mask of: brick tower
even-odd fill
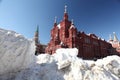
[[[35,39],[35,45],[39,44],[39,26],[37,26],[37,28],[35,32],[34,41]]]
[[[35,45],[36,49],[35,47],[35,55],[38,55],[42,53],[46,53],[45,52],[46,45],[40,43],[39,36],[39,26],[37,26],[37,29],[36,29],[34,37]]]

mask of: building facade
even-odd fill
[[[46,53],[50,54],[54,54],[56,50],[56,49],[61,48],[77,48],[79,50],[78,57],[80,57],[86,59],[101,58],[105,57],[106,56],[111,55],[115,52],[111,44],[104,40],[99,38],[94,34],[86,34],[83,32],[78,31],[73,22],[73,20],[70,21],[68,18],[69,18],[66,7],[65,8],[63,19],[60,23],[57,23],[56,18],[55,19],[54,25],[52,30],[51,31],[51,37],[50,41],[47,46],[45,50]]]

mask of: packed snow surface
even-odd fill
[[[35,59],[34,54],[34,42],[33,42],[29,40],[28,40],[21,35],[13,31],[4,30],[0,28],[0,80],[2,80],[3,75],[7,78],[8,76],[8,79],[10,74],[11,76],[11,72],[14,73],[20,71],[22,69],[24,69],[31,65],[33,62],[34,64]],[[3,80],[5,80],[4,78]]]
[[[34,52],[35,48],[34,43],[33,41],[28,40],[21,35],[11,31],[0,29],[0,80],[120,80],[120,57],[113,55],[115,56],[109,56],[105,58],[97,60],[98,61],[87,60],[83,60],[77,57],[78,51],[76,48],[70,49],[58,49],[55,54],[51,55],[47,54],[41,54],[37,56],[34,56]]]

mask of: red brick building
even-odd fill
[[[111,44],[106,41],[99,38],[94,34],[86,34],[83,32],[78,31],[73,22],[73,19],[71,22],[68,18],[68,14],[65,6],[65,11],[64,13],[63,20],[59,23],[56,22],[56,18],[55,20],[53,28],[51,31],[51,37],[50,41],[47,46],[45,52],[49,54],[54,54],[56,50],[56,49],[61,48],[74,48],[76,47],[79,51],[78,57],[82,57],[82,58],[86,59],[101,58],[109,55],[113,55],[110,53],[114,53],[115,52],[114,49],[113,49]]]

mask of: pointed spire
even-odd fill
[[[114,38],[113,40],[116,41],[118,41],[118,39],[115,32],[113,32]]]
[[[71,21],[72,26],[74,23],[73,18]]]
[[[58,26],[57,25],[57,17],[55,15],[54,23],[54,27]]]
[[[65,5],[64,13],[67,13],[67,5]]]
[[[109,39],[110,41],[113,40],[112,37],[111,33],[110,35],[109,33]]]
[[[67,8],[66,4],[65,6],[64,13],[64,20],[68,20]]]
[[[37,27],[34,38],[35,40],[35,45],[39,43],[39,26],[37,24]]]
[[[39,25],[37,25],[36,33],[37,32],[39,32]]]
[[[55,16],[54,24],[55,23],[57,23],[57,16]]]
[[[72,18],[71,23],[70,29],[75,28],[74,23]]]

